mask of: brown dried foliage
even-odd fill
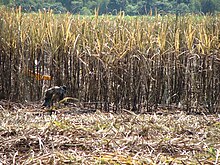
[[[28,14],[21,13],[21,9],[10,11],[1,8],[0,33],[0,77],[1,75],[0,88],[1,92],[0,97],[5,99],[25,101],[25,100],[32,101],[40,100],[43,92],[46,87],[53,85],[67,85],[69,91],[68,95],[77,98],[82,102],[96,102],[101,104],[103,109],[107,111],[112,107],[116,112],[123,108],[140,111],[150,111],[155,109],[161,105],[170,107],[174,106],[178,106],[188,111],[200,111],[216,112],[219,110],[220,98],[220,58],[219,54],[220,42],[220,22],[219,16],[199,16],[189,15],[178,17],[157,15],[154,17],[145,16],[132,18],[126,17],[121,12],[117,17],[105,16],[84,17],[67,14],[63,15],[54,15],[51,11]],[[37,79],[36,75],[48,75],[52,80]],[[32,71],[36,76],[29,76],[26,72],[27,69]]]
[[[61,107],[56,110],[57,114],[50,115],[46,112],[39,108],[39,105],[23,105],[11,102],[1,101],[0,114],[0,163],[4,165],[13,164],[110,164],[199,164],[219,164],[220,160],[219,156],[220,150],[220,115],[188,115],[184,112],[178,111],[174,112],[160,109],[160,113],[144,114],[136,114],[132,112],[124,110],[124,112],[119,114],[107,113],[103,113],[99,111],[88,113],[88,109],[84,110],[76,107],[70,106]]]

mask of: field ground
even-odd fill
[[[56,110],[57,114],[50,115],[45,110],[40,108],[40,104],[23,104],[4,101],[0,101],[0,164],[6,165],[7,164],[220,164],[220,115],[188,115],[184,112],[178,111],[168,111],[161,109],[160,113],[144,114],[135,114],[125,110],[122,114],[109,113],[105,113],[98,111],[80,109],[75,106],[67,106]]]

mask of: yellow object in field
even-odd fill
[[[51,76],[47,75],[42,75],[38,73],[35,73],[35,78],[38,80],[46,80],[50,81],[51,80]]]
[[[51,80],[51,76],[47,75],[43,75],[42,78],[42,80]]]
[[[27,73],[29,76],[33,77],[37,80],[46,80],[50,81],[52,79],[50,75],[43,75],[39,73],[34,73],[30,70],[28,70]]]

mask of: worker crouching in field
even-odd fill
[[[59,101],[63,100],[66,93],[66,86],[56,86],[52,87],[46,90],[45,95],[44,102],[42,106],[51,107],[53,104],[53,102],[58,101]]]

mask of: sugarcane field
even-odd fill
[[[136,165],[177,164],[206,164],[215,165],[220,164],[220,14],[200,15],[192,14],[178,15],[157,13],[139,16],[128,16],[122,11],[115,15],[99,15],[97,10],[94,15],[87,16],[68,13],[56,14],[51,10],[47,10],[30,13],[23,12],[21,7],[11,9],[0,7],[0,148],[0,165],[35,165],[86,164]]]

